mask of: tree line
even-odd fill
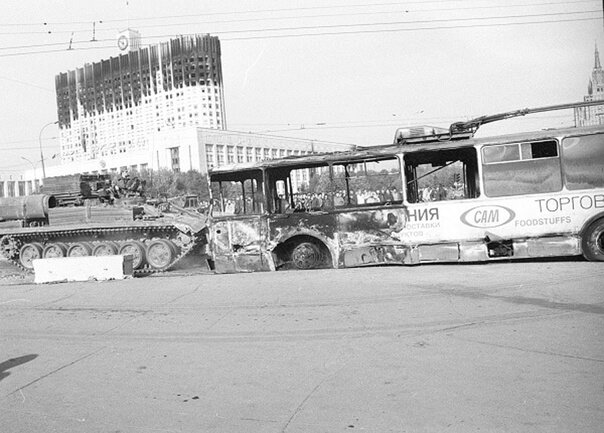
[[[185,172],[176,172],[169,169],[161,169],[159,170],[143,170],[137,173],[131,171],[130,176],[138,176],[145,184],[145,196],[153,198],[164,197],[174,197],[186,195],[195,195],[202,200],[209,200],[209,194],[207,184],[207,177],[198,171],[192,170]]]
[[[208,181],[206,176],[197,170],[191,170],[184,172],[176,172],[169,169],[161,169],[159,170],[143,170],[139,172],[130,172],[130,176],[138,176],[140,180],[145,182],[145,195],[150,198],[167,197],[174,197],[186,195],[196,195],[201,200],[209,200]],[[364,176],[352,176],[350,187],[354,189],[368,189],[372,190],[387,189],[393,185],[397,185],[398,175],[384,171],[380,172],[367,171]],[[336,173],[332,180],[327,173],[314,173],[310,177],[308,184],[300,185],[300,192],[311,191],[327,191],[345,189],[345,173]],[[459,181],[460,176],[448,167],[446,169],[423,180],[426,186],[433,186],[442,185],[448,187]]]

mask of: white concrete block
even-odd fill
[[[44,283],[74,281],[102,280],[123,279],[133,276],[132,260],[132,256],[113,255],[115,256],[96,256],[74,257],[52,258],[39,259],[33,260],[33,265],[35,274],[34,283]]]

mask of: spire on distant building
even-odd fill
[[[604,71],[602,68],[598,48],[596,43],[595,49],[594,56],[595,61],[594,68],[591,75],[591,78],[588,84],[588,95],[594,95],[598,94],[598,97],[595,99],[603,99],[604,93]]]
[[[601,64],[598,47],[596,42],[594,53],[594,66],[587,88],[587,95],[584,96],[584,101],[604,100],[604,71]],[[604,124],[604,105],[597,105],[599,106],[579,107],[575,107],[575,122],[576,126],[583,126]]]

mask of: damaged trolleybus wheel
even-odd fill
[[[604,218],[602,218],[597,220],[590,225],[588,227],[583,234],[582,239],[582,250],[585,258],[590,261],[604,261]]]
[[[291,255],[291,260],[295,267],[300,270],[323,268],[325,264],[325,256],[318,245],[312,242],[301,242],[293,248]]]

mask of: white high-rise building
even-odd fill
[[[226,129],[226,120],[222,76],[220,44],[218,38],[210,35],[184,36],[141,48],[139,34],[129,28],[118,36],[118,47],[125,53],[56,76],[56,84],[61,162],[66,163],[89,160],[110,159],[130,152],[148,149],[151,137],[159,132],[193,126],[216,129]]]

